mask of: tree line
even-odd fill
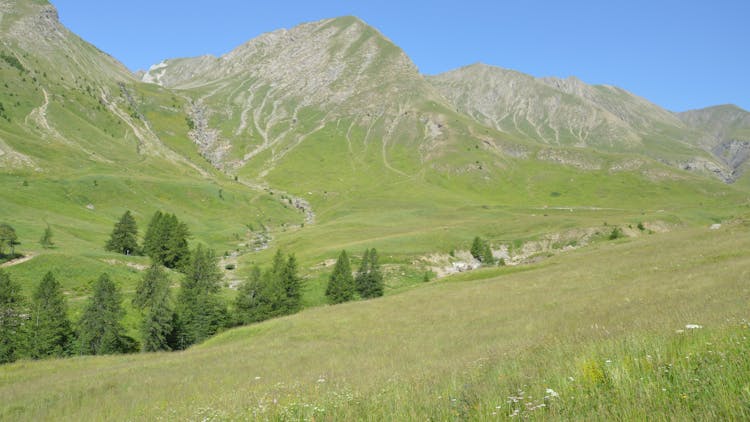
[[[19,358],[39,359],[52,357],[180,350],[202,341],[222,330],[233,326],[253,323],[297,312],[303,308],[302,297],[303,281],[299,274],[296,256],[277,250],[269,268],[253,267],[248,278],[240,285],[231,310],[220,293],[223,277],[215,251],[200,244],[191,250],[186,242],[190,230],[172,214],[157,212],[151,219],[142,244],[138,244],[138,227],[129,210],[117,222],[105,246],[107,250],[125,254],[147,254],[152,262],[139,281],[131,304],[140,314],[138,341],[130,336],[122,322],[125,313],[122,294],[116,282],[105,272],[93,283],[91,293],[77,321],[71,321],[62,287],[52,272],[48,272],[36,287],[29,301],[7,272],[0,270],[0,363],[12,362]],[[358,296],[364,299],[382,296],[385,287],[376,249],[366,249],[359,270],[353,275],[348,254],[342,251],[330,276],[326,292],[329,302],[333,304],[352,300]],[[181,280],[174,295],[168,268],[179,271]]]

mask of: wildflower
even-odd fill
[[[547,388],[546,391],[546,395],[547,393],[548,397],[552,397],[554,398],[559,397],[559,393],[550,388]]]

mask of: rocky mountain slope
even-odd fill
[[[695,110],[676,114],[687,126],[704,132],[702,146],[708,149],[726,165],[732,170],[732,177],[736,179],[746,170],[746,164],[750,158],[750,113],[733,105],[724,105]]]
[[[550,145],[569,145],[581,148],[593,148],[605,151],[636,152],[686,170],[696,170],[713,174],[728,182],[735,181],[734,167],[716,155],[711,144],[705,144],[703,133],[667,110],[616,87],[605,85],[588,85],[573,77],[565,79],[553,78],[537,78],[517,72],[481,64],[476,64],[428,78],[431,83],[462,112],[473,117],[479,122],[505,132],[512,133]]]

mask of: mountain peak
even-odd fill
[[[283,29],[263,34],[245,43],[220,57],[204,56],[196,58],[167,60],[153,67],[142,77],[145,82],[156,82],[168,87],[193,88],[211,84],[224,79],[230,85],[232,80],[263,80],[276,90],[285,90],[291,95],[322,102],[340,103],[353,96],[391,84],[405,84],[421,78],[416,66],[400,48],[374,28],[355,16],[344,16],[301,24],[290,29]]]

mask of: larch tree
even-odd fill
[[[25,339],[24,332],[25,317],[26,311],[25,307],[26,303],[24,298],[21,293],[20,285],[12,281],[11,276],[0,268],[0,364],[12,362],[20,357],[24,348]]]
[[[54,243],[52,239],[53,238],[53,234],[52,230],[49,225],[47,225],[41,237],[39,242],[41,246],[45,249],[53,248],[54,244]]]
[[[345,250],[342,250],[337,260],[329,280],[325,294],[327,296],[329,303],[334,304],[342,303],[353,299],[355,291],[354,279],[352,275],[349,258]]]
[[[15,246],[20,245],[15,229],[7,223],[2,223],[0,226],[0,255],[4,255],[6,246],[9,251],[11,256],[15,255]]]
[[[284,291],[285,297],[285,302],[284,306],[286,315],[298,312],[302,307],[302,281],[298,274],[298,266],[296,257],[291,253],[283,266],[279,275],[279,281]]]
[[[120,253],[126,255],[131,255],[138,254],[139,250],[137,238],[137,225],[135,220],[130,211],[126,211],[115,225],[108,241],[105,246],[105,250]]]
[[[180,323],[180,347],[186,347],[192,344],[200,342],[211,336],[227,325],[229,317],[226,307],[219,295],[220,285],[223,276],[218,266],[218,261],[214,250],[198,245],[192,254],[183,279],[178,297],[177,307]]]
[[[121,323],[124,312],[122,305],[122,298],[119,290],[108,274],[104,272],[94,284],[92,293],[78,323],[79,329],[78,339],[79,347],[79,353],[99,355],[104,354],[126,353],[132,351],[134,345],[132,340],[125,334],[125,330]]]
[[[166,272],[161,265],[154,263],[145,273],[137,287],[135,296],[132,304],[142,312],[142,318],[140,327],[142,351],[147,352],[170,350],[174,347],[172,343],[175,318],[169,286],[169,280]]]
[[[33,294],[30,314],[29,351],[32,358],[59,357],[69,355],[72,350],[74,335],[71,323],[68,317],[68,309],[61,285],[55,278],[52,272],[47,272]]]

